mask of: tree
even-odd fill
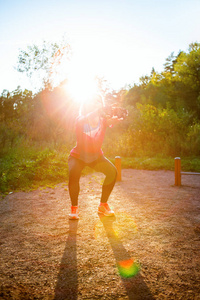
[[[36,89],[40,90],[46,87],[52,88],[55,84],[55,81],[57,85],[64,79],[60,77],[58,81],[61,62],[70,58],[71,49],[69,44],[64,40],[58,44],[58,43],[49,42],[43,41],[42,45],[37,45],[33,44],[32,46],[28,45],[26,50],[20,50],[19,54],[16,68],[18,72],[24,73],[31,79],[33,84],[36,88]]]
[[[179,51],[178,55],[176,56],[175,57],[174,52],[171,53],[166,60],[166,63],[164,65],[164,72],[167,73],[171,73],[173,76],[175,73],[174,67],[177,62],[178,57],[181,55],[182,51]]]
[[[176,74],[176,80],[181,83],[181,91],[183,99],[185,99],[186,108],[193,111],[196,111],[197,114],[200,119],[200,43],[193,43],[189,45],[189,51],[188,53],[184,52],[181,52],[174,67]]]
[[[130,89],[126,96],[127,103],[132,104],[139,102],[154,105],[157,107],[167,107],[168,104],[177,111],[182,109],[190,112],[197,117],[200,118],[200,43],[193,43],[189,46],[188,53],[180,51],[176,57],[173,52],[166,60],[164,67],[164,71],[158,74],[153,68],[150,76],[141,77],[139,86]]]
[[[181,52],[181,53],[177,59],[177,61],[175,65],[175,70],[181,81],[185,83],[187,85],[189,85],[199,93],[200,91],[200,43],[194,43],[189,45],[189,53]]]

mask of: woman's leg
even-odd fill
[[[69,193],[71,201],[72,206],[78,206],[78,197],[80,189],[79,181],[80,179],[81,173],[85,165],[84,162],[81,161],[71,156],[70,156],[68,160],[69,172],[69,181],[68,185],[69,189]]]
[[[102,190],[101,203],[107,203],[109,197],[114,187],[116,180],[117,174],[117,170],[115,166],[106,158],[103,156],[102,156],[94,163],[96,164],[92,166],[97,172],[101,172],[106,176],[103,183]]]

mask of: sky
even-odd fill
[[[26,50],[27,45],[40,44],[43,40],[57,42],[64,36],[71,47],[73,54],[73,61],[77,62],[76,71],[82,74],[90,72],[107,80],[111,88],[118,90],[124,87],[133,85],[139,82],[139,78],[150,74],[153,67],[158,72],[163,71],[166,58],[173,52],[176,56],[180,50],[188,52],[189,43],[200,42],[200,0],[99,0],[33,0],[0,0],[0,93],[5,89],[12,91],[19,85],[23,88],[31,89],[31,84],[24,74],[17,72],[15,68],[20,49]]]

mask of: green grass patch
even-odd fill
[[[140,157],[138,158],[123,158],[122,161],[122,168],[132,168],[137,169],[156,170],[162,170],[160,169],[169,170],[173,170],[174,166],[174,160],[171,158],[152,157]]]
[[[170,157],[163,157],[159,156],[157,157],[121,157],[122,168],[144,169],[147,170],[174,170],[174,164],[175,166],[174,158]],[[200,157],[184,157],[182,158],[181,159],[181,165],[182,171],[199,172],[200,172]],[[111,162],[115,163],[115,159],[111,158]]]
[[[67,164],[69,152],[65,151],[62,152],[47,148],[43,149],[32,147],[20,147],[12,151],[0,158],[0,189],[2,193],[7,193],[14,190],[30,190],[35,189],[41,186],[49,186],[53,187],[54,185],[63,181],[67,181],[68,177],[68,164]]]

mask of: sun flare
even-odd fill
[[[67,69],[67,78],[66,82],[63,87],[70,96],[75,102],[80,103],[90,100],[94,95],[98,94],[99,90],[98,89],[98,85],[97,78],[93,69],[92,63],[90,63],[87,59],[87,62],[80,58],[76,57],[74,57],[68,64],[66,67]]]
[[[96,82],[94,77],[86,73],[88,72],[83,72],[77,71],[79,72],[73,71],[75,72],[71,73],[67,82],[65,85],[65,88],[70,95],[74,100],[75,101],[79,103],[85,102],[91,99],[98,91]]]

